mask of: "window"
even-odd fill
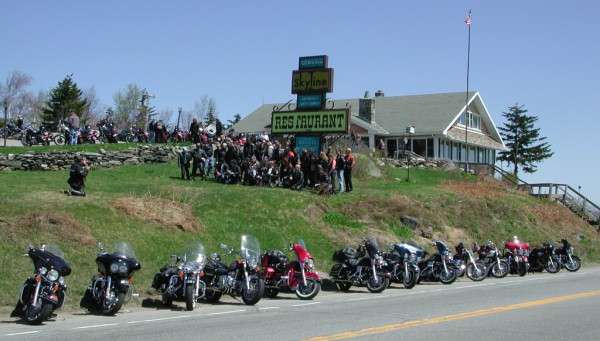
[[[468,127],[472,129],[479,130],[481,130],[481,117],[477,114],[472,112],[468,112]],[[465,116],[461,115],[459,119],[459,125],[465,125]]]

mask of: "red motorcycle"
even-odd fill
[[[289,251],[295,251],[297,259],[288,263],[288,258],[283,252],[276,250],[269,251],[261,255],[261,266],[260,273],[265,283],[265,291],[264,296],[271,298],[276,297],[279,292],[295,292],[298,298],[305,300],[314,298],[320,291],[322,280],[318,274],[314,269],[314,260],[311,255],[307,252],[305,244],[303,240],[299,240],[296,244],[290,243]]]
[[[510,274],[517,274],[520,276],[525,276],[529,268],[529,244],[524,242],[515,235],[511,241],[505,242],[505,246],[504,257],[508,261]]]

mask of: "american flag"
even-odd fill
[[[471,25],[471,10],[470,10],[465,20],[465,24],[469,26]]]

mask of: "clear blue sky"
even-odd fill
[[[599,160],[595,151],[600,120],[596,113],[600,87],[600,44],[598,22],[600,3],[593,1],[349,1],[152,1],[6,1],[0,1],[0,27],[3,49],[0,59],[0,76],[2,80],[14,69],[34,77],[32,90],[50,89],[71,73],[81,89],[94,87],[103,104],[112,106],[114,94],[133,82],[157,96],[152,103],[157,109],[192,110],[196,100],[206,93],[214,98],[223,122],[238,114],[243,117],[264,103],[284,102],[290,99],[291,76],[300,56],[327,54],[335,73],[333,98],[340,99],[361,97],[367,89],[373,93],[381,88],[387,96],[465,91],[468,29],[463,20],[472,9],[470,89],[479,91],[497,126],[503,126],[502,112],[515,103],[524,104],[530,115],[539,116],[537,124],[555,152],[554,158],[539,164],[539,172],[523,178],[530,182],[567,183],[600,204],[600,183],[596,176]]]

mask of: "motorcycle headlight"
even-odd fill
[[[306,267],[310,270],[313,270],[314,268],[314,260],[312,259],[306,259],[305,262]]]
[[[57,280],[59,277],[59,272],[57,270],[53,269],[52,269],[48,272],[47,276],[48,280],[53,282]]]
[[[409,262],[415,262],[417,260],[417,256],[414,254],[410,254],[410,256],[408,258]]]
[[[119,264],[117,263],[112,263],[110,266],[110,272],[115,273],[117,273],[119,270]]]
[[[62,275],[58,280],[59,284],[62,284],[60,285],[64,284],[65,280],[65,279]]]
[[[248,259],[247,263],[250,268],[255,269],[258,265],[258,260],[255,258],[252,258]]]
[[[41,275],[45,275],[48,271],[46,267],[41,267],[39,270],[39,272]]]
[[[123,274],[127,274],[128,272],[128,267],[125,265],[120,265],[119,268],[119,273]]]

